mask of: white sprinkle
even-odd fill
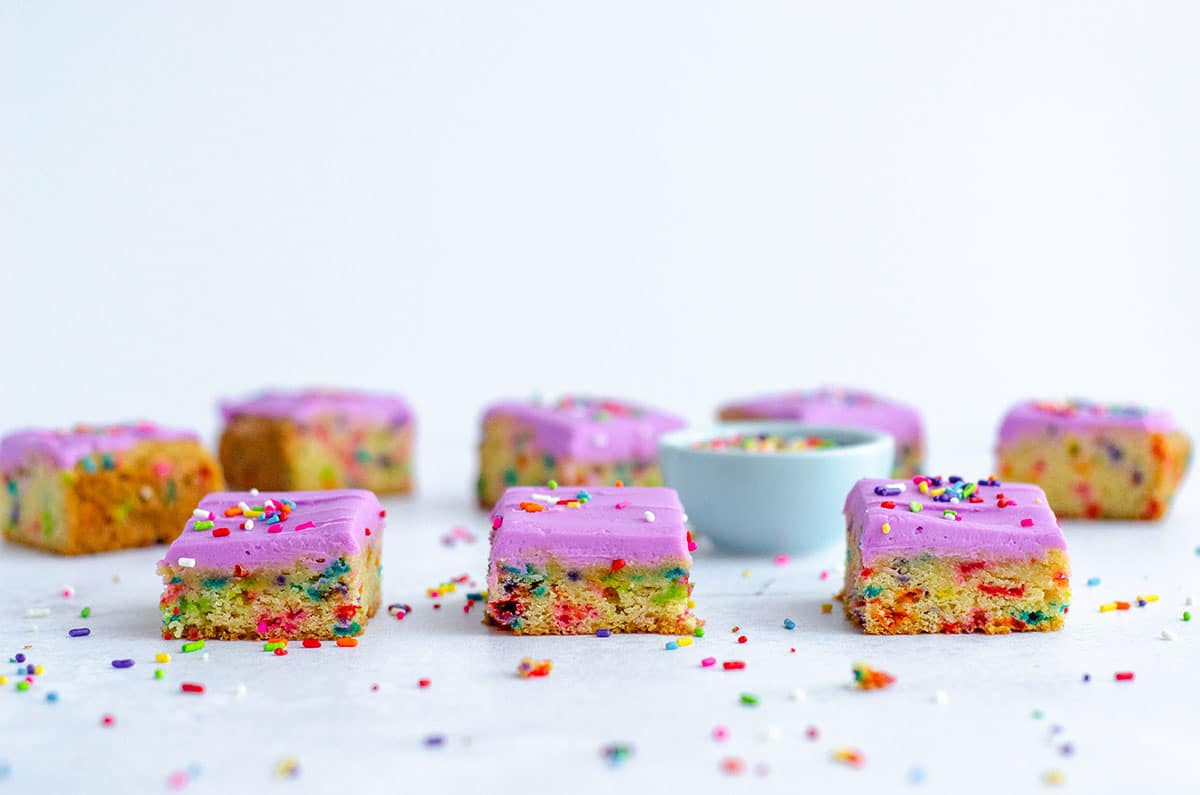
[[[256,488],[250,488],[249,493],[253,496],[258,496],[260,491]]]
[[[243,501],[238,503],[238,507],[245,513],[250,513],[250,506],[245,502]]]
[[[894,489],[898,489],[902,492],[906,491],[906,484],[902,483],[892,483],[886,485],[885,488],[889,490]]]
[[[1162,640],[1169,641],[1173,641],[1176,639],[1176,635],[1168,629],[1163,629],[1160,636]]]
[[[177,562],[180,567],[187,568],[191,568],[195,567],[196,563],[195,558],[185,557],[180,557]]]
[[[200,519],[209,519],[212,514],[208,511],[200,508],[196,508],[193,512],[193,516]]]
[[[644,512],[644,517],[645,521],[650,522],[654,522],[656,517],[652,511],[648,510]]]
[[[247,686],[243,683],[238,683],[235,690],[235,695],[240,698],[245,696],[247,692]]]
[[[608,443],[608,438],[606,434],[600,433],[596,433],[593,437],[594,446],[601,448],[607,447]]]
[[[144,501],[149,501],[154,495],[153,489],[147,485],[142,485],[139,490],[139,496]]]
[[[782,730],[776,726],[766,726],[762,733],[763,739],[769,742],[774,742],[780,740],[782,737]]]
[[[249,530],[253,529],[254,525],[254,521],[251,519],[246,519],[242,525],[242,529]]]
[[[797,702],[804,701],[806,698],[806,692],[800,688],[795,688],[789,692],[789,700]]]
[[[934,693],[933,700],[935,704],[943,705],[949,702],[949,698],[948,693],[944,690],[939,689]]]
[[[264,501],[264,508],[275,508],[275,502],[269,499],[268,499]]]
[[[51,612],[49,608],[41,607],[39,608],[30,608],[26,610],[25,617],[30,618],[37,618],[48,617]]]
[[[953,497],[949,500],[951,504],[956,504],[960,503],[960,501],[957,497]]]
[[[557,502],[558,498],[549,495],[537,493],[531,493],[530,498],[536,501],[550,503],[552,504]]]
[[[688,517],[687,513],[683,513],[682,516],[682,521],[686,524],[688,521]]]
[[[208,662],[210,658],[210,656],[208,652],[203,652],[201,658],[203,662]]]

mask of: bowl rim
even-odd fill
[[[660,454],[668,449],[698,456],[751,457],[757,460],[782,459],[807,459],[856,455],[877,450],[891,442],[894,454],[895,438],[889,433],[860,427],[831,425],[819,425],[786,420],[739,420],[690,426],[663,434],[659,439]],[[695,442],[732,433],[758,433],[763,431],[785,435],[814,435],[834,437],[853,437],[853,439],[834,447],[797,450],[780,450],[767,453],[737,448],[697,448],[692,446]]]

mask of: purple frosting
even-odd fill
[[[187,522],[180,536],[168,547],[163,563],[177,568],[179,558],[193,558],[196,568],[229,571],[237,564],[250,568],[265,565],[287,565],[302,563],[314,569],[324,569],[342,556],[355,556],[368,546],[376,548],[381,544],[384,524],[379,501],[374,493],[364,490],[329,490],[290,492],[219,492],[204,496],[198,507],[213,514],[214,528],[196,531],[195,522],[204,520],[194,516]],[[263,506],[268,499],[280,503],[285,497],[296,504],[286,520],[274,526],[258,518],[250,530],[242,530],[243,516],[226,517],[224,511],[243,502],[250,506]],[[222,537],[213,536],[212,529],[228,527],[230,534]],[[270,532],[271,527],[283,527],[280,532]]]
[[[78,426],[71,430],[24,430],[7,435],[0,442],[0,469],[11,470],[35,457],[48,458],[59,468],[70,469],[85,457],[120,452],[143,442],[156,441],[200,441],[194,432],[160,427],[150,423],[143,423],[103,426]]]
[[[224,401],[219,405],[225,421],[244,416],[289,419],[299,423],[306,423],[321,417],[331,415],[359,421],[397,426],[408,424],[412,417],[411,409],[403,399],[397,396],[372,394],[344,390],[322,389],[309,389],[294,391],[267,391],[243,400]]]
[[[1060,432],[1084,432],[1111,429],[1118,429],[1151,432],[1172,432],[1176,427],[1166,411],[1151,411],[1137,406],[1098,404],[1080,400],[1072,400],[1067,402],[1030,401],[1016,405],[1004,417],[999,433],[1001,442],[1009,442],[1024,437]]]
[[[983,499],[982,503],[970,503],[967,499],[956,503],[940,502],[928,494],[922,494],[913,482],[862,478],[852,489],[846,499],[844,513],[850,521],[862,528],[860,544],[864,565],[881,556],[910,555],[924,552],[968,558],[991,556],[1009,558],[1039,557],[1050,549],[1066,549],[1065,538],[1041,488],[1032,484],[1006,483],[996,486],[978,486],[974,495]],[[876,488],[903,484],[905,490],[898,495],[878,494]],[[943,517],[947,508],[963,516],[961,520]],[[999,508],[999,494],[1013,503]],[[913,512],[909,504],[915,501],[921,504],[920,512]],[[884,501],[895,502],[895,508],[882,508]],[[1023,520],[1032,520],[1031,526],[1023,526]],[[886,523],[889,532],[882,532]]]
[[[860,391],[827,387],[807,392],[797,391],[735,401],[722,407],[721,411],[734,410],[754,418],[796,421],[819,425],[858,427],[890,433],[901,444],[913,445],[920,442],[922,435],[922,421],[919,412],[914,408]]]
[[[514,487],[506,490],[493,511],[493,524],[499,516],[500,526],[492,532],[491,560],[516,563],[543,562],[548,558],[575,565],[609,564],[614,560],[653,565],[669,560],[691,561],[682,506],[674,489],[658,487],[596,487],[584,489],[560,486],[554,490],[544,487]],[[575,499],[584,490],[590,498],[578,508],[552,504],[556,500]],[[544,511],[528,512],[519,505],[523,502],[545,505]],[[646,511],[652,512],[654,521],[647,520]]]
[[[631,460],[649,461],[657,458],[658,438],[666,432],[684,427],[686,423],[678,417],[618,400],[580,397],[566,397],[553,404],[515,401],[506,401],[492,405],[485,414],[485,421],[498,416],[511,417],[532,429],[537,450],[556,456],[595,463]]]

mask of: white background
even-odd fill
[[[444,573],[436,536],[467,517],[477,413],[492,398],[580,390],[637,398],[704,420],[720,400],[766,389],[838,384],[866,387],[918,404],[926,412],[933,469],[982,474],[1001,411],[1019,398],[1076,396],[1170,407],[1185,428],[1200,428],[1195,359],[1200,197],[1198,8],[1190,3],[401,3],[211,3],[207,4],[6,2],[0,5],[0,326],[6,345],[0,380],[0,427],[146,418],[216,431],[215,399],[273,385],[336,385],[398,390],[413,399],[421,428],[418,470],[423,495],[389,540],[390,598],[413,602]],[[1137,552],[1107,576],[1172,593],[1173,602],[1135,634],[1148,645],[1196,577],[1194,506],[1185,493],[1168,523],[1127,533],[1113,527],[1073,541],[1079,577]],[[1095,632],[990,642],[972,664],[1005,670],[1031,648],[1071,675],[1111,643]],[[12,618],[57,579],[110,578],[109,567],[75,569],[2,550],[23,574],[9,585]],[[734,599],[743,561],[698,561],[699,593],[713,583],[707,615],[747,623],[750,609]],[[979,698],[979,719],[926,730],[942,737],[978,729],[999,703],[1020,713],[1058,686],[1038,676]],[[1093,786],[1172,773],[1169,742],[1124,766],[1126,780],[1097,765],[1121,755],[1116,744],[1091,757]],[[1111,712],[1097,737],[1144,733],[1152,723],[1179,740],[1169,681],[1156,691],[1169,714]],[[763,626],[777,627],[780,612],[809,611],[833,589],[808,577],[825,564],[814,560],[791,592],[811,601],[756,615]],[[152,551],[113,559],[144,600],[153,600]],[[863,647],[840,625],[822,675],[837,680]],[[496,730],[502,707],[481,686],[470,699]],[[394,651],[438,661],[451,652],[429,639]],[[882,785],[903,783],[904,761],[865,772]],[[717,772],[707,747],[686,783],[712,782]],[[395,748],[386,745],[352,759],[364,776]],[[1055,759],[1022,757],[1019,788]],[[699,739],[720,717],[708,702],[695,706]],[[420,754],[421,726],[404,724],[406,753]],[[830,774],[824,756],[813,757],[796,775]],[[524,651],[502,651],[492,673],[509,670]],[[117,637],[144,636],[143,621],[128,619]],[[989,733],[989,753],[1021,753]],[[1196,644],[1168,647],[1194,667]],[[488,776],[518,763],[486,756]],[[270,765],[259,758],[247,769],[256,784]],[[1086,610],[1125,591],[1082,597]],[[160,783],[161,756],[140,773]],[[525,745],[519,764],[537,765],[534,746]],[[589,765],[599,738],[580,738]],[[12,732],[31,716],[10,714]],[[926,701],[933,680],[910,697]]]

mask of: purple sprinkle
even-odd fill
[[[36,670],[35,664],[28,663],[24,672],[28,675],[34,675]]]
[[[26,661],[26,656],[22,653],[17,653],[14,658],[17,663],[22,663]]]
[[[1090,682],[1091,677],[1089,673],[1085,673],[1082,678],[1083,682]]]
[[[121,669],[134,667],[134,659],[116,659],[112,661],[112,667]]]
[[[425,738],[425,745],[428,747],[440,747],[444,745],[445,741],[445,737],[442,735],[430,735]]]
[[[597,637],[606,638],[611,636],[611,630],[607,629],[600,629],[595,632]]]
[[[90,628],[74,628],[70,629],[68,633],[70,637],[81,637],[90,635]]]

